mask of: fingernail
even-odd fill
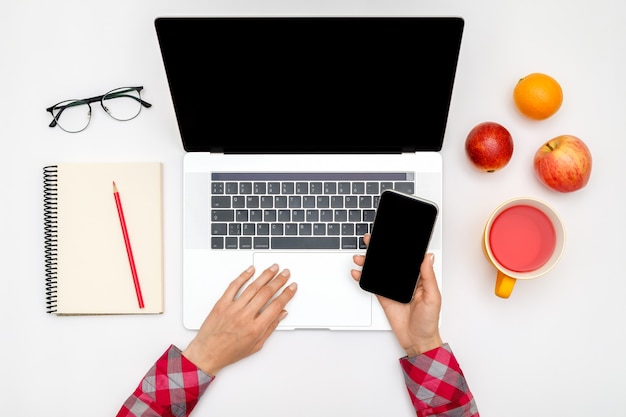
[[[295,291],[297,288],[297,283],[293,282],[287,287],[290,289]]]
[[[434,264],[434,254],[430,253],[432,254],[429,254],[430,265],[433,266]]]
[[[283,269],[285,270],[281,271],[280,275],[287,276],[291,275],[290,274],[290,270],[288,269]]]
[[[278,269],[278,265],[276,264],[272,264],[274,265],[271,265],[269,269],[273,272],[276,272]]]
[[[280,313],[279,317],[279,321],[282,321],[288,314],[289,313],[285,310],[284,310]]]
[[[249,273],[254,271],[254,265],[251,265],[246,269],[247,270],[245,271]]]

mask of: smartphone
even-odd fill
[[[412,300],[413,294],[419,278],[420,266],[427,251],[439,210],[435,203],[422,198],[393,190],[386,190],[381,193],[373,224],[359,283],[361,288],[366,291],[389,298],[402,303],[408,303]]]

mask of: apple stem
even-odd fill
[[[553,151],[554,149],[550,144],[549,142],[548,142],[544,145],[550,149],[550,151]]]

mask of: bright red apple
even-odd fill
[[[469,133],[466,139],[465,146],[466,153],[470,160],[477,169],[490,173],[501,169],[508,164],[513,154],[514,146],[512,137],[508,130],[503,126],[495,122],[481,122],[473,128]]]
[[[580,189],[586,186],[591,175],[592,163],[592,156],[590,151],[586,144],[576,136],[570,135],[560,135],[548,141],[538,149],[534,157],[534,170],[538,178],[543,184],[552,189],[561,192],[572,192]]]

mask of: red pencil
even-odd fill
[[[123,236],[125,244],[129,262],[134,284],[139,306],[139,308],[144,308],[144,303],[142,295],[131,246],[129,237],[124,216],[121,202],[118,190],[114,181],[113,182],[113,192],[118,213]]]

